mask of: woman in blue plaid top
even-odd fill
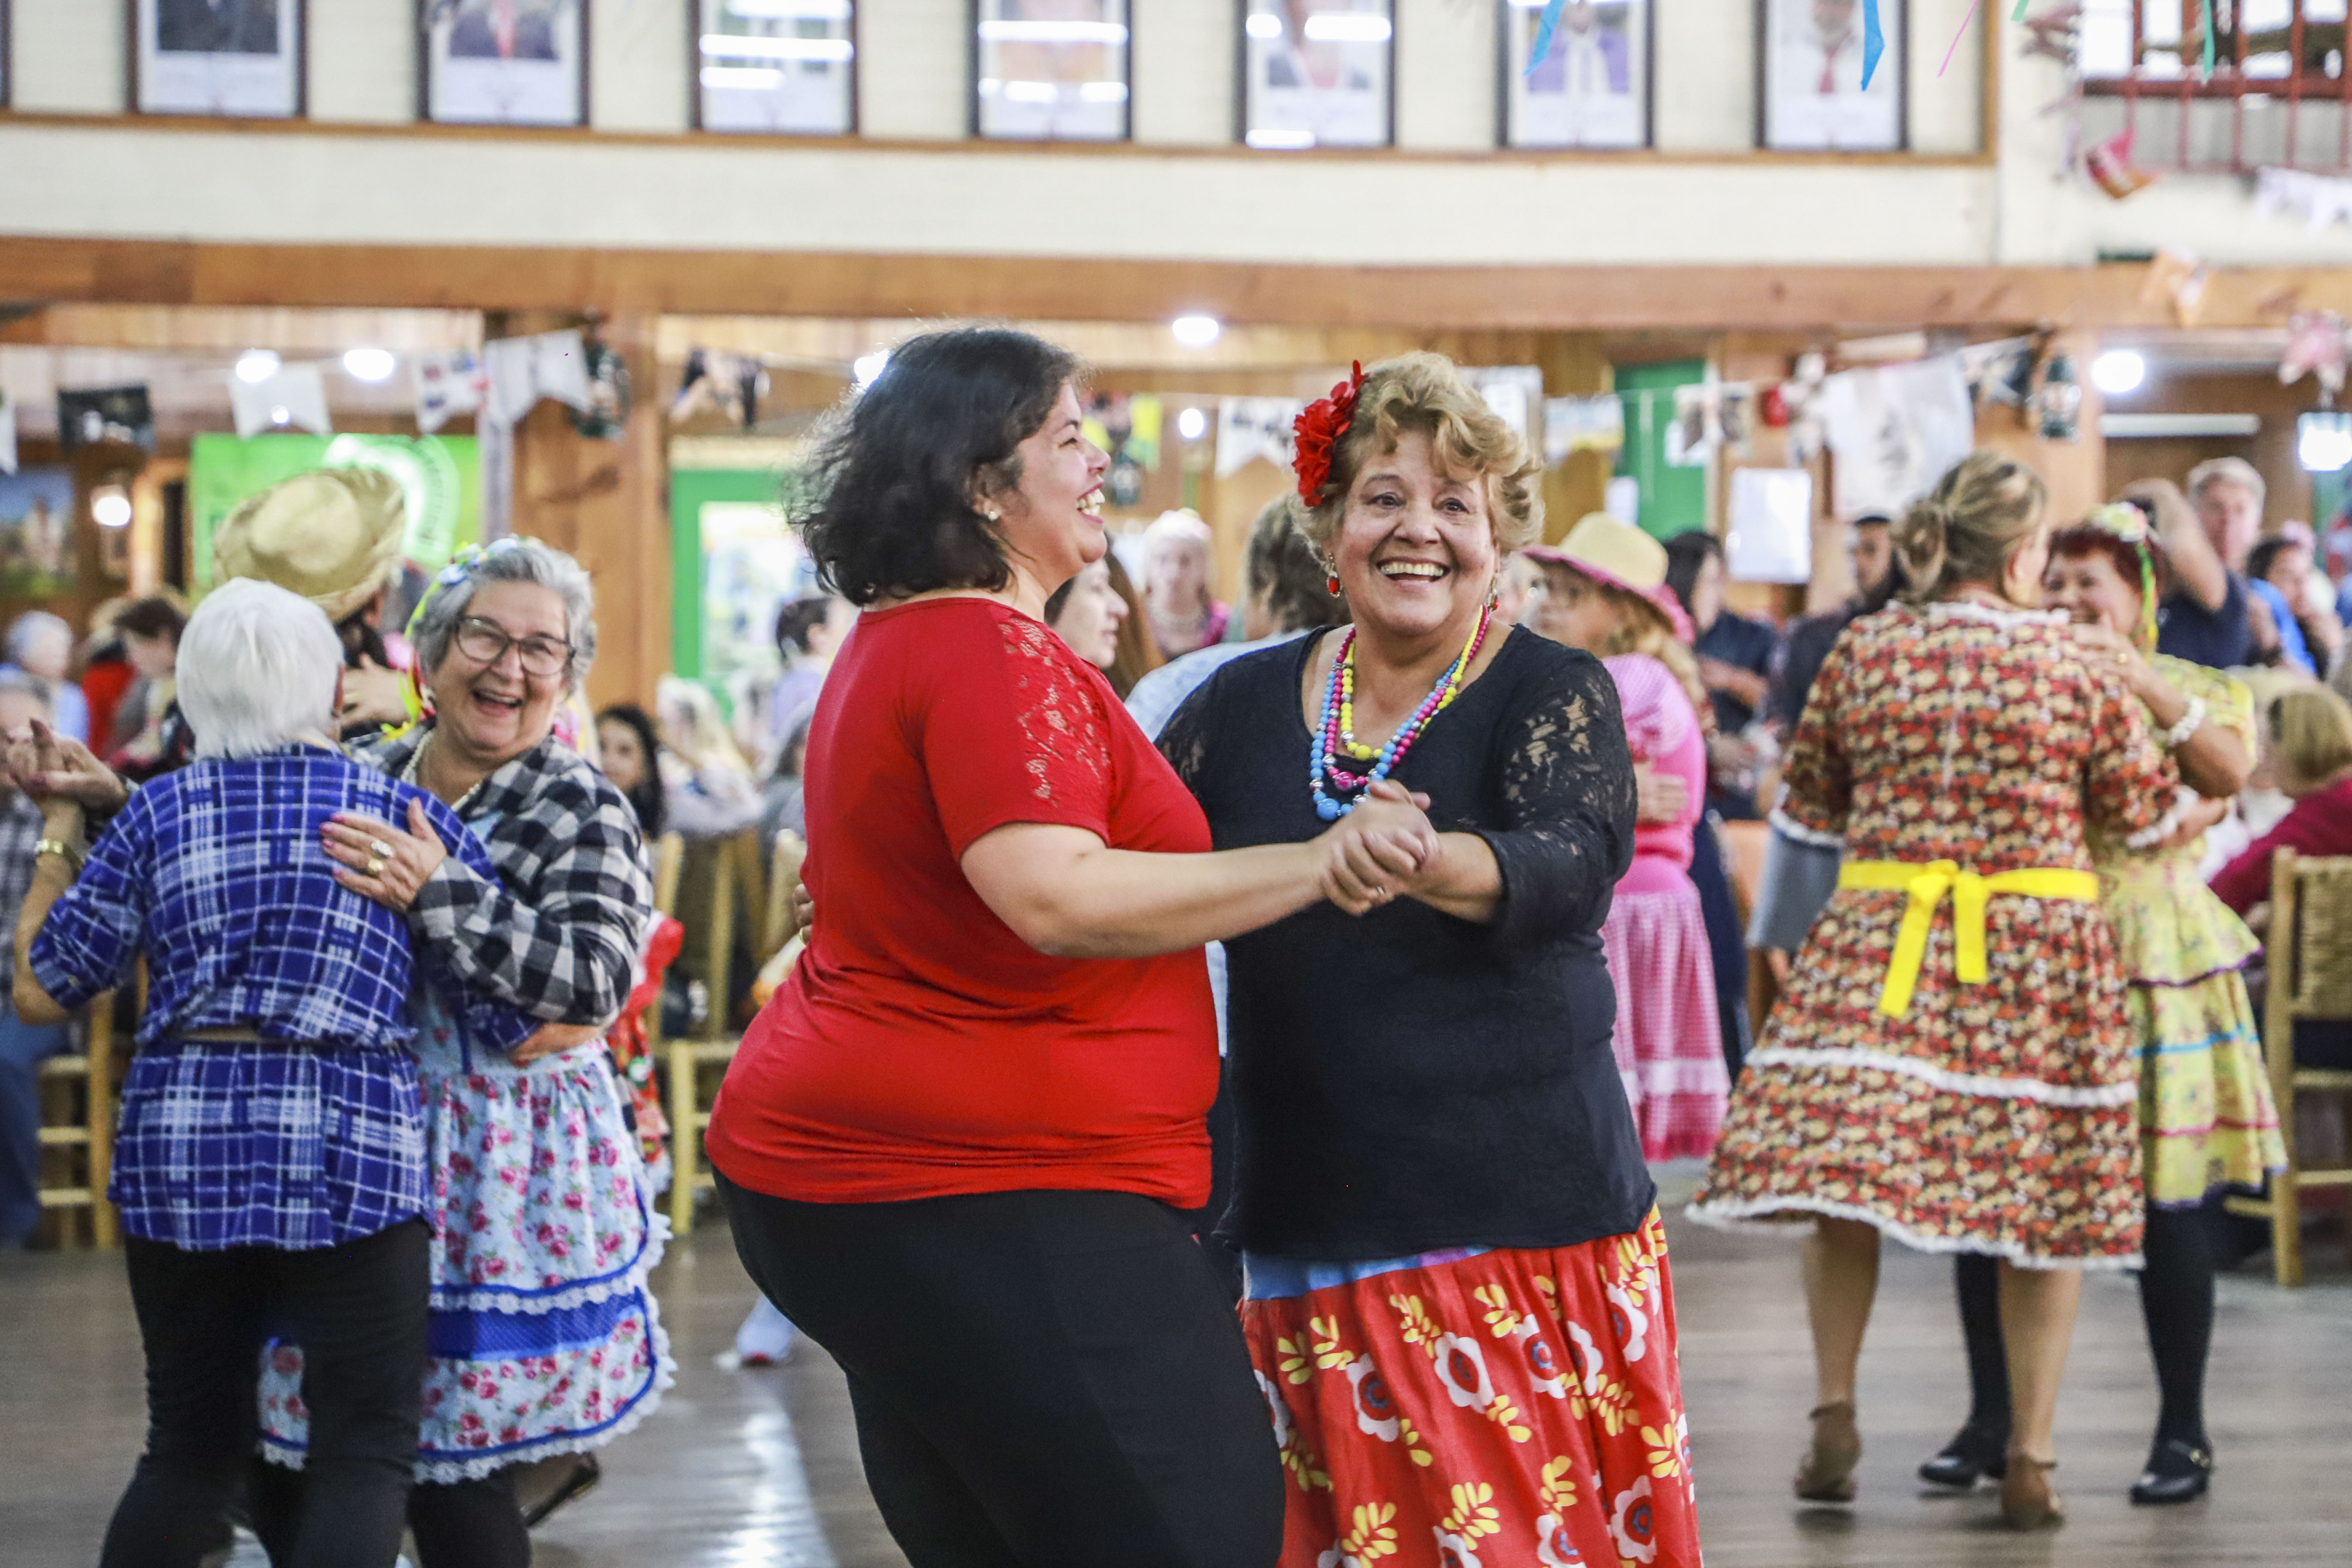
[[[417,1033],[430,1169],[430,1343],[410,1515],[424,1568],[499,1568],[528,1563],[530,1546],[513,1484],[519,1466],[553,1456],[582,1455],[580,1483],[593,1475],[592,1451],[628,1430],[656,1406],[674,1370],[647,1279],[667,1235],[602,1047],[509,1054],[422,992]],[[595,641],[589,579],[572,558],[534,540],[510,539],[466,554],[438,576],[410,628],[434,717],[409,732],[362,749],[366,760],[445,802],[487,848],[495,874],[454,859],[459,842],[420,817],[370,810],[331,825],[323,839],[348,887],[405,916],[419,943],[475,987],[594,1037],[626,999],[652,903],[651,877],[634,812],[618,789],[551,734],[556,709],[588,669]],[[255,1513],[267,1542],[277,1534],[290,1464],[303,1463],[306,1349],[286,1344],[271,1355],[261,1382],[264,1454]]]
[[[320,839],[336,813],[407,818],[442,837],[470,877],[495,880],[490,858],[440,800],[342,757],[333,747],[341,649],[324,615],[284,589],[242,580],[214,592],[184,631],[178,697],[197,735],[197,761],[131,796],[82,861],[80,806],[47,798],[34,883],[18,925],[14,1003],[28,1021],[58,1021],[147,962],[152,986],[125,1090],[109,1195],[122,1211],[127,1270],[146,1355],[151,1416],[147,1446],[108,1531],[103,1564],[190,1568],[219,1537],[219,1519],[255,1442],[257,1361],[268,1322],[292,1324],[311,1356],[309,1504],[291,1523],[278,1563],[390,1565],[397,1555],[427,1340],[426,1143],[408,1011],[412,972],[474,1039],[509,1049],[533,1035],[538,1021],[467,987],[429,945],[413,961],[408,924],[343,885]]]

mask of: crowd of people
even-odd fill
[[[723,1210],[761,1303],[737,1343],[749,1364],[812,1335],[846,1374],[868,1483],[916,1568],[1056,1563],[1327,1568],[1412,1551],[1465,1564],[1700,1561],[1671,1270],[1650,1162],[1705,1159],[1694,1220],[1801,1227],[1818,1393],[1793,1490],[1811,1504],[1857,1499],[1857,1370],[1885,1238],[1952,1256],[1971,1406],[1925,1479],[1998,1488],[2011,1526],[2059,1521],[2052,1431],[2084,1271],[2136,1270],[2162,1405],[2137,1503],[2199,1496],[2215,1467],[2202,1405],[2227,1190],[2258,1190],[2284,1153],[2260,1051],[2261,911],[2273,850],[2352,853],[2352,727],[2341,620],[2309,529],[2263,533],[2260,475],[2229,459],[2066,517],[2022,463],[1977,452],[1904,514],[1851,522],[1852,598],[1783,628],[1732,608],[1720,545],[1591,515],[1543,538],[1537,459],[1446,359],[1418,352],[1355,371],[1299,418],[1295,486],[1251,527],[1234,605],[1214,599],[1215,535],[1181,511],[1115,550],[1072,355],[1020,331],[973,328],[908,340],[814,447],[801,534],[826,591],[780,608],[775,676],[727,705],[689,680],[589,717],[578,695],[596,644],[591,584],[569,556],[523,538],[461,551],[398,630],[381,625],[398,503],[372,475],[305,475],[248,502],[222,530],[213,593],[110,606],[79,652],[61,620],[20,617],[0,671],[0,900],[17,936],[0,1042],[0,1242],[21,1243],[37,1220],[34,1071],[76,1009],[147,972],[111,1182],[149,1371],[149,1440],[107,1536],[108,1564],[194,1564],[243,1519],[277,1563],[391,1563],[405,1528],[425,1568],[527,1563],[530,1521],[594,1482],[596,1453],[655,1408],[674,1371],[648,1273],[662,1253],[660,1112],[625,1041],[677,938],[653,913],[648,843],[667,833],[804,838],[803,948],[731,1061],[706,1138]],[[1763,816],[1769,841],[1744,930],[1720,823]],[[1771,956],[1779,1000],[1748,1016],[1748,952]],[[2314,1028],[2297,1051],[2352,1066],[2352,1037]]]

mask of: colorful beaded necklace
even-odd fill
[[[1318,817],[1329,822],[1350,812],[1359,798],[1374,784],[1389,777],[1420,737],[1429,722],[1457,696],[1468,667],[1475,659],[1490,629],[1492,605],[1482,607],[1479,619],[1463,650],[1423,700],[1384,746],[1376,750],[1355,741],[1352,732],[1353,654],[1356,633],[1352,626],[1345,634],[1327,687],[1316,737],[1310,744],[1310,789]],[[1359,775],[1345,770],[1339,759],[1343,757],[1374,763],[1369,773]],[[1326,790],[1327,778],[1335,789],[1351,799],[1340,800]]]

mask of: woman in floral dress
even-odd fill
[[[422,827],[339,817],[324,831],[347,886],[407,915],[416,936],[470,985],[572,1029],[579,1048],[533,1057],[487,1049],[425,998],[416,1017],[431,1173],[432,1308],[422,1431],[409,1513],[424,1568],[499,1568],[528,1563],[530,1548],[514,1489],[519,1467],[556,1455],[589,1455],[644,1418],[674,1372],[647,1278],[667,1238],[600,1035],[627,998],[653,898],[643,843],[625,796],[551,733],[556,708],[593,658],[593,600],[587,576],[571,558],[532,540],[512,539],[463,556],[437,578],[413,626],[433,718],[366,751],[366,759],[445,800],[488,849],[499,880],[467,873]],[[299,1466],[305,1437],[299,1348],[282,1344],[269,1359],[262,1385],[265,1457]],[[257,1467],[257,1519],[267,1537],[277,1466]]]
[[[2159,843],[2141,850],[2095,831],[2090,844],[2127,984],[2125,999],[2140,1057],[2139,1120],[2147,1214],[2140,1299],[2162,1399],[2150,1457],[2130,1496],[2143,1505],[2185,1501],[2205,1492],[2213,1459],[2202,1416],[2204,1372],[2214,1322],[2215,1270],[2209,1205],[2225,1186],[2254,1190],[2285,1155],[2242,969],[2260,944],[2198,876],[2205,832],[2244,783],[2257,744],[2251,696],[2242,684],[2221,672],[2154,652],[2163,560],[2145,517],[2135,507],[2105,507],[2053,538],[2044,598],[2076,620],[2075,637],[2129,689],[2191,786],[2178,827]],[[1965,1487],[2001,1471],[2009,1428],[2008,1390],[1991,1259],[1963,1254],[1955,1264],[1971,1373],[1971,1415],[1953,1441],[1920,1471],[1932,1483]]]
[[[2000,1503],[2013,1527],[2038,1528],[2062,1517],[2048,1479],[2052,1420],[2084,1269],[2137,1267],[2141,1245],[2137,1051],[2116,940],[2100,906],[2090,836],[2159,838],[2179,779],[2121,684],[2086,663],[2063,616],[2034,613],[2048,551],[2045,486],[2013,459],[1982,451],[1959,463],[1895,528],[1908,601],[1854,622],[1824,664],[1796,734],[1776,822],[1792,836],[1844,849],[1838,891],[1814,926],[1739,1086],[1692,1217],[1713,1221],[1810,1220],[1805,1277],[1820,1380],[1812,1444],[1795,1482],[1804,1500],[1851,1501],[1860,1449],[1853,1378],[1875,1286],[1881,1232],[1921,1249],[1981,1253],[1998,1260],[2014,1418]]]

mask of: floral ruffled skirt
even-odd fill
[[[648,1415],[674,1377],[674,1365],[647,1278],[667,1239],[604,1051],[587,1047],[520,1069],[476,1062],[473,1072],[441,1072],[426,1051],[426,1129],[434,1186],[431,1313],[416,1478],[442,1483],[480,1477],[503,1467],[604,1446]],[[299,1347],[280,1343],[267,1351],[260,1395],[264,1454],[299,1467],[307,1437]]]
[[[1451,1568],[1617,1563],[1651,1568],[1697,1568],[1700,1557],[1663,1227],[1654,1210],[1638,1232],[1557,1249],[1452,1250],[1368,1264],[1306,1263],[1252,1255],[1243,1319],[1256,1374],[1272,1412],[1288,1484],[1282,1568],[1431,1563]]]
[[[1677,874],[1670,891],[1638,892],[1618,887],[1601,934],[1604,956],[1617,998],[1612,1047],[1648,1161],[1704,1156],[1713,1148],[1732,1088],[1724,1058],[1712,957],[1699,894],[1686,875]]]

